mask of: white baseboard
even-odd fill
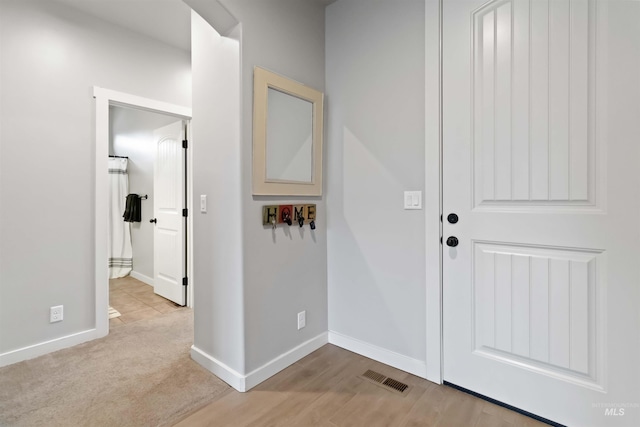
[[[246,391],[252,388],[291,365],[306,356],[328,343],[328,333],[324,332],[305,342],[283,354],[273,359],[264,365],[247,374],[246,379]]]
[[[151,286],[154,286],[154,279],[150,277],[140,273],[133,270],[132,270],[129,275],[134,278],[138,280]]]
[[[96,328],[69,335],[40,343],[0,354],[0,367],[1,367],[27,360],[66,348],[70,347],[95,339],[105,336],[107,334],[101,334]]]
[[[245,392],[245,377],[225,364],[219,361],[194,345],[191,348],[191,355],[192,359],[228,384],[235,389],[241,392]]]
[[[406,356],[359,340],[330,330],[328,334],[329,343],[385,364],[417,376],[423,378],[427,378],[427,373],[426,362]]]
[[[213,373],[232,387],[241,392],[247,391],[301,359],[324,345],[328,343],[328,332],[323,333],[305,342],[268,362],[262,366],[245,375],[241,374],[194,346],[191,349],[191,356],[198,363]]]

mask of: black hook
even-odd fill
[[[316,228],[315,221],[312,220],[309,224],[311,229],[311,230],[315,230]]]
[[[298,215],[298,223],[300,227],[303,227],[304,223],[304,217],[300,215],[299,217]]]

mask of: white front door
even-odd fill
[[[640,1],[538,0],[444,0],[443,5],[443,288],[444,380],[556,422],[577,426],[640,426]],[[450,223],[447,218],[450,213],[458,214],[458,223]]]
[[[183,215],[183,208],[185,208],[185,171],[184,167],[185,151],[182,146],[183,132],[183,125],[181,120],[154,131],[156,146],[156,155],[154,169],[154,216],[156,221],[154,236],[154,292],[180,305],[185,305],[185,289],[183,285],[183,279],[185,275],[185,221]]]

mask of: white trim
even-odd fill
[[[441,190],[442,169],[441,161],[441,24],[442,0],[425,0],[425,62],[425,202],[426,282],[426,379],[439,384],[443,382],[442,369],[443,364],[442,343],[442,278],[441,263],[442,247],[439,240],[442,235],[442,225],[440,220],[442,195]]]
[[[109,295],[107,258],[108,184],[108,174],[109,118],[109,105],[115,105],[175,116],[182,119],[191,120],[192,114],[191,108],[185,107],[121,92],[93,86],[93,94],[95,101],[96,115],[95,154],[95,272],[96,295],[95,300],[95,323],[98,336],[106,336],[109,331],[108,306]],[[193,175],[192,164],[189,164],[187,187],[191,188]],[[193,291],[193,281],[190,277],[187,299],[190,302]],[[193,215],[188,215],[187,234],[194,229],[191,224]],[[188,234],[188,239],[192,241],[192,234]]]
[[[427,366],[425,362],[420,360],[409,357],[356,339],[333,331],[329,331],[329,343],[390,366],[423,378],[427,378]]]
[[[43,342],[25,347],[0,354],[0,367],[31,359],[53,352],[105,336],[107,334],[101,334],[96,328],[84,331]]]
[[[108,307],[109,301],[109,271],[107,262],[108,256],[107,252],[108,232],[108,196],[109,192],[108,179],[109,114],[109,97],[98,88],[94,87],[96,123],[95,155],[95,232],[94,236],[95,242],[95,321],[96,329],[102,337],[109,333]]]
[[[248,390],[252,388],[306,356],[328,343],[328,333],[324,332],[319,335],[303,343],[283,354],[275,358],[264,365],[247,374],[246,379],[246,389]]]
[[[94,86],[93,95],[95,99],[105,98],[109,101],[109,105],[114,105],[134,108],[157,113],[166,114],[189,120],[192,118],[192,109],[187,107],[177,105],[155,100],[126,93],[107,89]]]
[[[243,392],[245,391],[245,377],[225,364],[219,361],[202,350],[193,345],[190,353],[193,360],[238,391]]]
[[[134,270],[132,270],[129,275],[134,278],[142,282],[151,286],[154,286],[154,280],[153,278],[138,272]]]
[[[329,342],[327,332],[324,332],[319,335],[305,342],[275,358],[246,375],[241,374],[194,346],[191,347],[191,357],[202,366],[213,373],[235,389],[240,392],[246,392],[252,388],[318,349]]]

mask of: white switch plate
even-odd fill
[[[207,196],[205,195],[201,195],[200,198],[200,212],[202,213],[206,213],[207,211]]]
[[[306,326],[306,311],[301,311],[303,312],[299,312],[297,316],[297,319],[298,331]]]
[[[56,306],[50,307],[50,323],[59,322],[63,320],[63,305],[58,305],[60,306]]]
[[[404,210],[417,210],[422,209],[422,191],[404,191]]]

